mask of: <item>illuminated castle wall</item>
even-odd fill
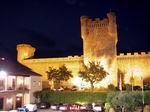
[[[109,73],[110,75],[107,76],[106,79],[101,82],[103,85],[107,85],[109,81],[110,82],[113,83],[116,85],[117,71],[116,61],[117,55],[116,49],[117,39],[117,33],[116,16],[115,17],[114,13],[109,13],[108,12],[107,17],[109,17],[102,20],[101,21],[98,17],[94,20],[92,20],[85,16],[82,16],[80,20],[81,20],[81,34],[83,41],[83,48],[84,63],[88,63],[90,61],[100,61],[101,63],[104,67]]]
[[[134,79],[134,84],[137,85],[142,85],[142,79],[144,79],[150,77],[150,52],[146,53],[145,52],[141,52],[140,54],[136,52],[134,54],[128,53],[126,55],[122,53],[121,54],[117,56],[117,60],[118,68],[119,69],[123,72],[125,73],[125,83],[130,83],[130,79],[133,75]]]
[[[130,78],[133,75],[135,79],[135,84],[141,85],[141,81],[140,79],[141,77],[145,78],[149,76],[150,74],[150,53],[146,54],[146,53],[139,54],[135,52],[133,56],[129,53],[126,55],[120,54],[122,55],[117,56],[117,50],[116,46],[118,38],[117,37],[117,33],[116,16],[111,12],[107,14],[107,18],[106,18],[102,20],[98,19],[92,20],[85,16],[80,17],[81,25],[81,36],[83,40],[83,56],[73,56],[54,58],[49,58],[33,59],[32,57],[34,56],[35,48],[28,44],[21,44],[17,45],[17,52],[18,50],[17,58],[18,62],[30,68],[35,72],[39,73],[43,76],[43,80],[44,80],[48,79],[47,78],[46,70],[47,72],[49,67],[54,67],[58,68],[60,66],[64,64],[66,65],[68,69],[72,71],[74,77],[69,81],[65,83],[70,85],[70,84],[79,86],[84,83],[79,77],[78,79],[78,72],[82,67],[83,63],[87,64],[89,60],[90,61],[100,61],[102,66],[104,67],[106,71],[108,71],[110,75],[108,75],[103,81],[96,85],[97,87],[102,86],[106,86],[111,83],[112,83],[117,86],[117,70],[119,69],[124,72],[125,72],[125,82],[129,84]]]

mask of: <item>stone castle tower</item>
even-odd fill
[[[109,74],[114,75],[114,79],[116,76],[116,63],[117,53],[116,46],[118,38],[117,37],[117,32],[116,17],[114,13],[111,12],[107,14],[107,18],[101,20],[98,18],[97,18],[94,20],[89,19],[87,16],[83,16],[80,18],[81,24],[81,36],[83,40],[83,50],[84,62],[85,64],[90,61],[100,61],[103,67],[109,71]]]
[[[122,53],[117,56],[117,40],[118,42],[117,32],[116,17],[114,13],[111,12],[107,14],[107,18],[101,19],[103,20],[98,19],[92,20],[85,16],[80,17],[81,25],[81,36],[83,40],[83,56],[76,56],[78,55],[72,56],[63,57],[49,58],[33,58],[36,49],[30,45],[28,44],[21,44],[17,45],[17,58],[18,62],[29,68],[33,71],[37,73],[42,75],[43,81],[50,83],[47,80],[47,76],[46,71],[48,71],[50,66],[51,67],[57,68],[59,67],[64,64],[65,64],[67,68],[71,71],[72,71],[73,77],[71,80],[66,82],[66,85],[74,85],[80,87],[82,86],[80,85],[85,85],[86,87],[90,86],[85,82],[79,78],[79,74],[78,72],[82,69],[83,61],[86,65],[89,61],[100,61],[100,63],[109,74],[106,78],[97,84],[95,84],[95,87],[102,87],[100,86],[106,87],[110,84],[113,84],[117,86],[117,83],[119,83],[119,77],[117,77],[117,70],[119,70],[123,72],[125,76],[124,77],[125,83],[130,84],[130,79],[133,75],[134,77],[134,84],[137,85],[141,85],[141,79],[145,79],[149,77],[150,77],[150,52],[146,53],[145,52],[137,53],[139,52],[123,54],[125,53]]]
[[[20,44],[18,45],[17,46],[17,54],[18,52],[17,57],[17,61],[21,63],[23,60],[30,58],[34,56],[34,53],[36,49],[31,46],[32,45],[26,44]]]

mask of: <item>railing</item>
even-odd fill
[[[12,91],[17,90],[29,90],[29,86],[27,85],[19,85],[15,86],[11,87],[13,86],[8,86],[6,89],[3,85],[3,88],[1,85],[0,89],[0,92],[6,91],[10,91],[14,90]]]

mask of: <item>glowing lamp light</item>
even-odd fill
[[[5,101],[8,103],[12,103],[12,98],[9,98]]]
[[[6,79],[7,73],[5,71],[0,71],[0,78],[4,79],[5,77]]]
[[[19,97],[15,100],[20,101],[21,99]]]

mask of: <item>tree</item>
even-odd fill
[[[142,96],[140,92],[132,92],[134,93],[130,92],[110,92],[112,93],[108,93],[106,101],[111,104],[114,109],[118,112],[120,112],[123,108],[124,110],[124,112],[134,112],[137,108],[138,107],[141,105],[142,105]]]
[[[57,89],[60,87],[60,82],[62,81],[66,81],[70,79],[72,76],[73,78],[71,71],[68,70],[65,65],[60,66],[58,69],[51,67],[49,67],[49,71],[47,71],[48,79],[49,80],[53,81],[54,83],[54,88]]]
[[[93,92],[94,87],[94,83],[96,83],[100,81],[105,78],[108,74],[100,64],[101,63],[95,62],[97,63],[93,62],[89,62],[89,65],[87,65],[83,64],[83,69],[80,71],[79,72],[81,78],[87,82],[90,82],[91,88]]]

